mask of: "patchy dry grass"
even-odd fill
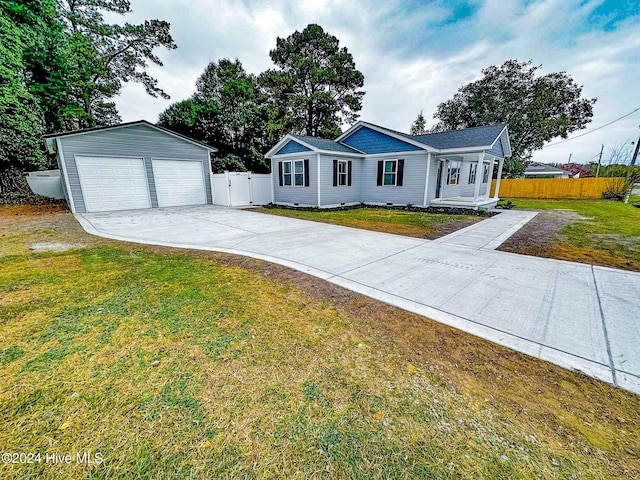
[[[82,233],[69,213],[10,215],[0,209],[1,232],[11,240],[0,255],[0,412],[3,422],[0,439],[3,451],[73,454],[89,450],[104,454],[105,463],[88,465],[0,464],[1,478],[444,478],[632,478],[640,476],[640,397],[518,353],[282,267],[242,257],[132,245],[93,238]],[[29,252],[32,242],[74,242],[87,246],[62,252]]]
[[[268,208],[258,208],[253,211],[283,216],[369,230],[421,238],[435,239],[471,225],[485,218],[473,215],[456,215],[440,213],[429,213],[377,208],[362,208],[328,211],[309,211],[290,209]]]
[[[579,217],[556,232],[544,232],[544,226],[533,222],[518,233],[522,241],[511,246],[508,240],[501,249],[520,253],[625,269],[640,272],[640,209],[632,205],[640,201],[640,197],[633,197],[628,205],[620,202],[597,200],[545,200],[511,199],[516,208],[549,211],[567,211],[576,213]],[[543,245],[538,244],[536,237],[542,235],[551,236]],[[530,237],[531,241],[527,242],[525,237]]]

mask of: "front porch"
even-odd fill
[[[435,196],[430,201],[428,205],[442,207],[450,207],[489,210],[495,208],[499,199],[498,195],[503,167],[504,159],[484,152],[465,152],[455,155],[443,155],[435,157],[437,170],[436,175]],[[491,184],[496,161],[498,165],[497,178],[495,192],[491,196]]]

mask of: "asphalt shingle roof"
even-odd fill
[[[384,127],[376,125],[373,125],[387,131],[437,149],[471,148],[476,147],[485,147],[493,144],[504,128],[504,124],[493,125],[478,127],[419,135],[411,135]],[[333,140],[295,134],[291,134],[292,137],[300,140],[316,148],[326,151],[330,151],[361,154],[361,152]]]
[[[342,144],[329,139],[293,134],[291,134],[292,137],[300,140],[308,144],[321,150],[347,153],[362,154],[354,149]]]
[[[464,129],[418,135],[410,135],[397,132],[406,137],[438,149],[445,149],[487,146],[492,144],[505,127],[504,123],[495,125],[475,127]]]

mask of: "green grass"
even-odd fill
[[[640,398],[602,383],[519,354],[455,330],[280,267],[233,257],[107,242],[81,233],[71,215],[55,216],[58,233],[47,216],[7,219],[0,212],[3,231],[14,239],[9,253],[0,254],[0,416],[3,422],[0,437],[2,451],[52,453],[101,452],[105,463],[88,465],[0,464],[0,478],[437,478],[633,478],[640,475]],[[54,240],[71,233],[87,247],[56,253],[28,251],[29,242]]]
[[[633,207],[633,203],[640,203],[640,197],[631,197],[629,203],[599,200],[545,200],[511,199],[516,208],[540,210],[569,210],[577,213],[583,218],[562,228],[559,232],[564,238],[553,245],[547,254],[556,258],[630,269],[640,271],[640,208]]]
[[[441,213],[429,213],[377,208],[362,208],[328,211],[315,210],[311,211],[271,208],[267,209],[263,208],[255,210],[265,213],[339,225],[421,238],[438,238],[444,233],[472,224],[484,218],[473,215],[456,215]]]

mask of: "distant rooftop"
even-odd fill
[[[537,172],[544,172],[553,173],[564,172],[565,170],[544,163],[538,162],[533,162],[527,167],[526,171]]]

